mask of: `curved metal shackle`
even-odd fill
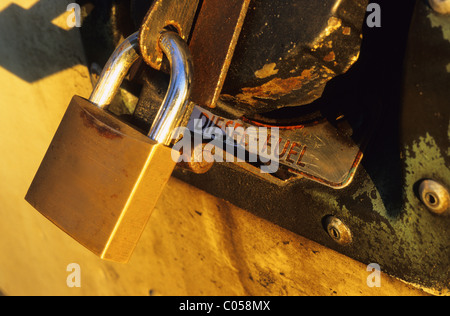
[[[115,50],[104,67],[96,85],[89,99],[90,102],[103,109],[110,105],[114,98],[130,68],[139,57],[139,42],[138,40],[139,32],[136,32],[123,41]]]
[[[168,146],[171,142],[173,133],[175,128],[180,126],[188,107],[192,84],[193,76],[193,68],[192,59],[188,45],[178,34],[172,31],[164,31],[161,35],[159,45],[162,50],[170,62],[171,72],[169,87],[162,105],[157,114],[148,136],[157,142]]]
[[[160,37],[159,46],[169,60],[171,67],[171,76],[168,90],[148,135],[149,137],[157,142],[168,146],[171,142],[174,129],[179,126],[187,110],[191,91],[193,72],[192,58],[188,47],[185,41],[176,33],[172,31],[163,31]],[[103,109],[111,103],[119,88],[130,68],[139,57],[139,32],[136,32],[121,43],[116,49],[106,64],[98,81],[89,99],[94,104]]]

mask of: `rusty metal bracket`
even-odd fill
[[[142,57],[146,63],[156,70],[160,70],[163,58],[163,54],[158,44],[160,36],[160,32],[166,27],[171,26],[175,28],[183,40],[188,41],[198,8],[199,0],[156,0],[153,4],[146,16],[140,30],[139,39],[139,43]]]
[[[194,77],[195,82],[191,99],[195,103],[201,106],[206,107],[214,108],[219,97],[228,72],[238,39],[250,4],[250,0],[204,0],[192,35],[190,47],[196,69]]]
[[[251,0],[230,0],[226,1],[214,0],[195,1],[158,0],[154,2],[145,19],[140,31],[139,40],[142,56],[145,62],[156,70],[160,70],[163,56],[158,44],[159,34],[162,29],[168,26],[175,27],[183,39],[188,42],[192,54],[195,67],[195,77],[191,100],[200,106],[214,108],[222,90],[244,22]]]

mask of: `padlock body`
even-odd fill
[[[128,262],[164,187],[170,177],[175,166],[171,148],[156,143],[149,138],[118,119],[106,111],[100,109],[83,98],[75,96],[69,106],[26,196],[26,200],[41,213],[80,243],[103,259],[119,262]]]

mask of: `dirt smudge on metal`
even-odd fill
[[[242,93],[237,95],[236,98],[243,102],[253,105],[258,105],[258,99],[269,100],[277,100],[286,95],[287,95],[296,90],[300,90],[303,86],[317,76],[314,71],[314,66],[312,69],[308,69],[303,71],[300,76],[292,77],[284,79],[280,78],[276,78],[258,87],[250,87],[242,89]]]
[[[124,136],[119,133],[120,127],[116,126],[111,125],[111,127],[110,127],[99,121],[94,117],[88,113],[84,111],[80,112],[80,114],[81,119],[82,118],[84,126],[88,128],[92,128],[96,130],[100,136],[109,139],[113,139],[124,138],[122,137]]]

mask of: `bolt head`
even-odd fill
[[[422,202],[427,208],[431,212],[438,215],[441,215],[449,213],[450,207],[450,196],[448,190],[441,184],[433,180],[424,180],[420,183],[419,190],[419,197]]]
[[[330,237],[336,242],[341,245],[347,245],[351,243],[352,243],[353,238],[350,229],[339,219],[334,216],[329,216],[325,218],[325,227]]]
[[[442,14],[450,14],[450,0],[429,0],[429,3],[432,9],[436,12]]]

